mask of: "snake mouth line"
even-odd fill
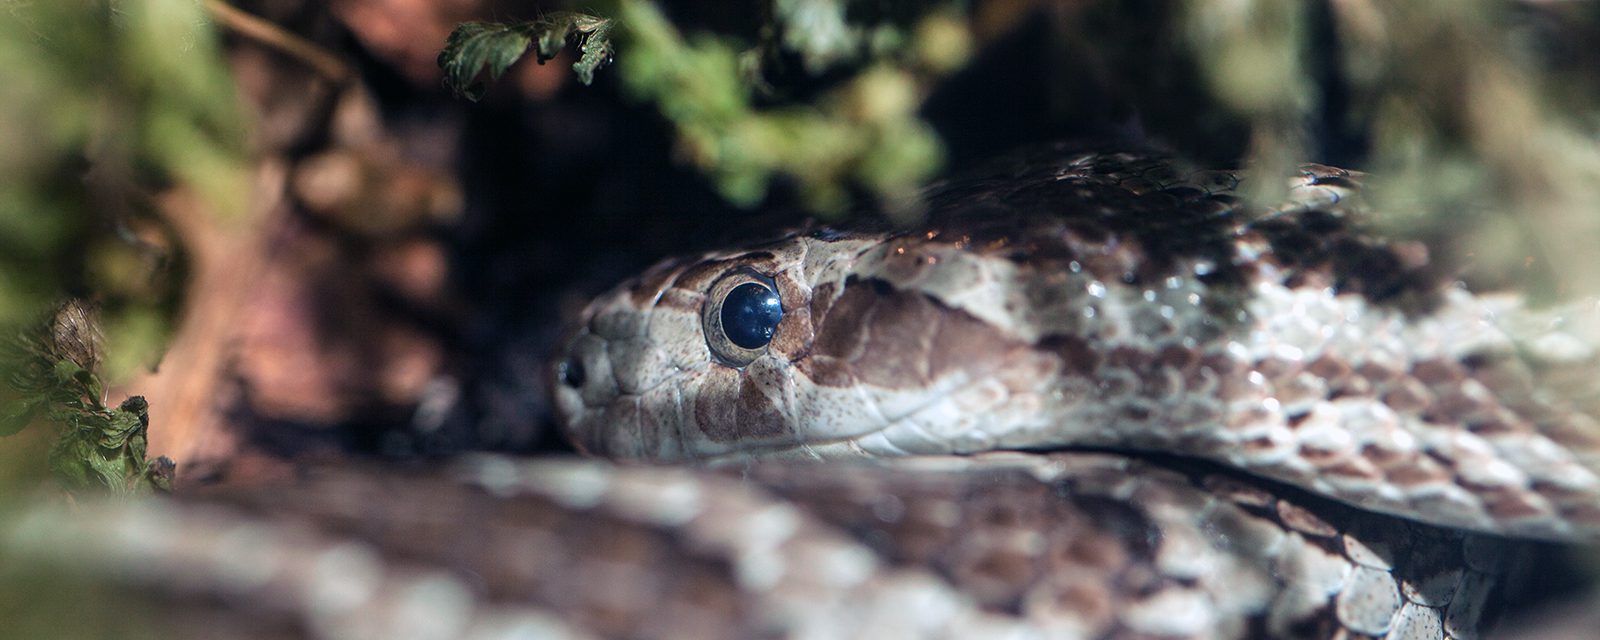
[[[1253,492],[1286,500],[1302,507],[1320,521],[1346,521],[1359,516],[1386,527],[1401,526],[1421,527],[1458,536],[1503,537],[1496,534],[1419,521],[1405,516],[1352,504],[1301,487],[1244,470],[1217,460],[1164,451],[1089,445],[1067,445],[1040,447],[1018,447],[937,455],[932,458],[979,460],[999,456],[1044,456],[1059,454],[1103,456],[1120,460],[1131,466],[1141,466],[1178,474],[1194,485],[1211,487],[1230,483],[1236,491]],[[925,455],[888,456],[876,455],[856,445],[857,441],[870,434],[835,438],[799,444],[749,446],[736,451],[690,458],[694,462],[714,468],[724,468],[771,459],[835,460],[882,464],[914,463],[931,458]],[[1557,542],[1530,540],[1524,542],[1554,549],[1561,547]]]

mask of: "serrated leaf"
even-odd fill
[[[128,446],[130,457],[143,458],[142,437],[148,425],[148,405],[141,396],[133,396],[122,403],[120,407],[111,411],[99,433],[98,446],[107,449],[121,449]],[[138,451],[134,451],[132,444],[135,439],[139,440]]]
[[[91,410],[84,410],[76,415],[68,416],[68,420],[77,430],[93,434],[89,437],[96,437],[111,430],[112,426],[111,416]]]
[[[581,83],[585,85],[591,84],[596,70],[610,62],[614,58],[614,53],[610,39],[610,22],[606,21],[598,25],[584,37],[579,49],[581,53],[579,60],[573,64],[573,69]]]
[[[487,87],[477,78],[486,71],[490,81],[496,80],[532,47],[538,61],[542,63],[556,56],[574,35],[578,40],[579,60],[572,66],[581,83],[590,84],[597,69],[609,63],[613,56],[610,34],[613,22],[606,18],[575,12],[556,12],[536,21],[509,24],[477,22],[460,24],[450,35],[445,48],[438,57],[438,63],[445,72],[446,83],[459,94],[473,101],[480,99]]]
[[[119,452],[106,453],[102,452],[92,452],[84,458],[89,469],[98,479],[103,486],[115,490],[125,489],[128,485],[131,473],[128,457]]]
[[[568,37],[575,26],[572,21],[558,21],[546,29],[542,29],[538,37],[538,60],[542,63],[554,57],[564,48]]]
[[[491,80],[496,80],[513,64],[523,56],[532,43],[530,35],[517,26],[498,23],[469,22],[458,26],[450,35],[446,46],[437,60],[444,71],[446,84],[459,94],[473,101],[480,99],[486,90],[485,84],[477,82],[477,77],[486,70]]]

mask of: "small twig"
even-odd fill
[[[241,10],[221,0],[204,0],[204,6],[218,23],[230,30],[294,58],[311,68],[319,74],[336,83],[343,83],[354,77],[352,69],[342,60],[321,47],[266,20]]]

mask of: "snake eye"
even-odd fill
[[[735,288],[724,298],[720,315],[723,332],[732,343],[745,349],[758,349],[770,343],[774,332],[783,315],[780,299],[776,292],[762,284],[747,282]]]
[[[702,322],[709,349],[718,361],[728,366],[743,367],[761,355],[771,341],[783,316],[782,302],[772,279],[747,268],[734,271],[720,279],[712,286],[702,313]]]

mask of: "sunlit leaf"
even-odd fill
[[[536,42],[535,53],[540,64],[552,58],[565,47],[569,39],[577,38],[580,58],[572,67],[582,83],[589,84],[598,68],[610,62],[613,53],[610,41],[611,20],[575,12],[556,12],[538,20],[518,23],[469,22],[459,25],[450,35],[437,61],[445,73],[446,84],[463,96],[476,102],[488,88],[478,77],[486,74],[491,82],[500,78],[508,68],[522,58]]]
[[[497,80],[508,68],[525,54],[533,39],[525,30],[516,25],[494,23],[472,22],[460,25],[451,34],[438,60],[445,73],[445,82],[454,90],[471,100],[479,100],[486,91],[486,85],[477,79],[486,70],[490,80]]]

